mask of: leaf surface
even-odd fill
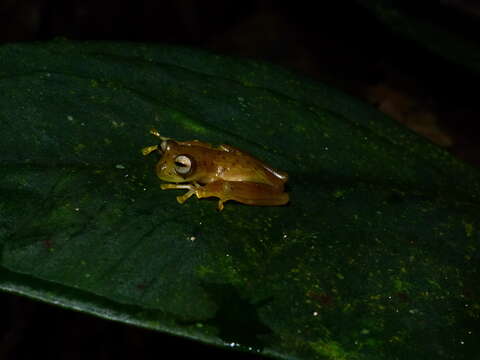
[[[212,343],[278,357],[333,359],[461,359],[479,355],[474,339],[479,337],[480,293],[478,286],[479,234],[479,173],[400,127],[371,108],[332,89],[268,65],[183,48],[124,44],[54,42],[0,47],[0,239],[1,249],[0,288],[106,318]],[[290,205],[281,207],[254,207],[230,202],[218,213],[215,200],[192,198],[182,205],[175,201],[176,191],[161,191],[154,170],[155,158],[141,156],[140,149],[156,142],[147,132],[152,126],[168,137],[180,140],[200,139],[209,143],[234,145],[289,173]]]

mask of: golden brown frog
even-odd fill
[[[160,136],[157,130],[150,130],[151,134],[159,137],[161,141],[160,145],[148,146],[141,151],[145,155],[158,151],[161,157],[156,166],[157,176],[162,180],[177,184],[162,184],[161,189],[188,189],[185,194],[176,198],[181,204],[194,194],[199,198],[212,197],[219,197],[218,209],[222,210],[226,201],[232,200],[251,205],[272,206],[283,205],[289,202],[289,194],[284,192],[284,184],[288,178],[287,173],[276,170],[250,155],[229,145],[221,145],[217,147],[197,140],[180,142]]]

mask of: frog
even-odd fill
[[[283,171],[277,170],[251,155],[233,146],[224,144],[216,146],[198,140],[178,141],[161,135],[155,128],[149,132],[160,140],[159,144],[146,147],[141,150],[145,156],[155,152],[160,156],[156,166],[156,174],[160,180],[167,182],[160,185],[162,190],[173,189],[184,189],[188,191],[177,198],[178,203],[182,204],[195,194],[198,199],[213,197],[218,198],[218,210],[223,211],[224,203],[231,200],[248,205],[265,206],[279,206],[289,204],[289,194],[285,190],[285,184],[288,179],[288,174]]]

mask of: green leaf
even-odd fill
[[[461,66],[473,73],[480,74],[480,50],[478,34],[471,33],[470,36],[477,36],[477,39],[464,37],[432,21],[435,16],[437,8],[446,5],[433,2],[427,4],[419,3],[418,4],[395,0],[357,0],[362,4],[373,12],[377,18],[394,32],[408,39],[417,43],[434,54],[439,55],[453,63]],[[422,19],[407,11],[405,8],[414,6],[422,7],[429,6],[428,19]]]
[[[478,286],[480,173],[390,121],[375,110],[332,89],[265,64],[229,58],[184,48],[121,44],[56,42],[4,46],[0,48],[0,236],[1,252],[0,287],[5,290],[103,317],[215,344],[279,357],[333,359],[470,359],[479,354],[476,342],[480,333],[480,292]],[[182,205],[175,201],[176,191],[161,191],[154,170],[155,158],[141,156],[140,149],[157,141],[147,131],[154,126],[165,136],[181,140],[198,139],[215,144],[228,143],[249,152],[273,166],[289,172],[290,205],[281,207],[256,207],[228,202],[222,212],[216,211],[216,200],[192,198]]]

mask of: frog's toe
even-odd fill
[[[182,204],[188,199],[186,199],[182,196],[177,196],[176,198],[178,203]]]
[[[195,193],[195,189],[190,189],[188,192],[180,196],[177,196],[177,201],[181,204],[182,204],[187,200]]]

